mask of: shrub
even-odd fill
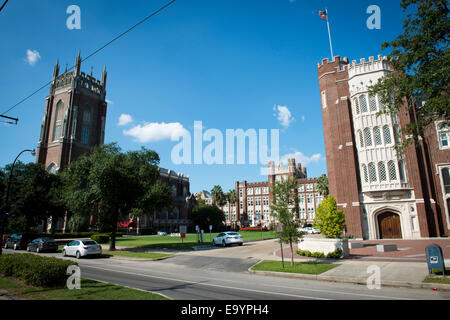
[[[4,276],[17,278],[22,280],[29,285],[41,287],[60,287],[65,285],[68,275],[66,274],[67,268],[71,265],[77,265],[77,263],[72,261],[46,257],[30,254],[12,254],[8,255],[0,255],[0,274]]]
[[[327,254],[326,258],[333,259],[339,259],[342,257],[343,251],[341,249],[337,249],[333,252],[331,252]]]
[[[327,238],[337,238],[341,236],[343,231],[345,228],[345,212],[337,208],[336,200],[331,196],[329,196],[321,203],[317,209],[316,215],[314,221],[314,226],[318,228],[325,236]]]
[[[104,244],[108,243],[110,239],[110,234],[95,234],[91,236],[91,239],[97,242],[97,243]]]
[[[341,249],[337,249],[333,252],[331,252],[326,255],[324,253],[320,252],[311,252],[307,250],[297,250],[297,254],[302,256],[318,258],[322,258],[337,259],[341,258],[342,254],[343,253]]]
[[[240,231],[257,231],[261,232],[262,231],[266,231],[268,230],[267,227],[243,227],[245,228],[240,228],[239,232]]]

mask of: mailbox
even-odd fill
[[[442,270],[442,274],[445,275],[445,266],[444,259],[442,251],[442,249],[439,245],[433,244],[426,247],[426,253],[428,268],[430,274],[432,273],[432,269],[438,269]]]

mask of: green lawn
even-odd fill
[[[284,272],[293,273],[310,274],[317,275],[336,267],[341,264],[331,264],[308,262],[294,262],[293,268],[290,261],[285,260],[283,269],[281,261],[275,261],[265,260],[257,264],[252,267],[251,270],[260,271],[265,271]]]
[[[433,269],[432,272],[434,274],[425,278],[423,282],[428,283],[435,283],[446,284],[450,284],[450,268],[446,268],[446,276],[442,276],[442,271],[437,269]],[[436,275],[441,275],[438,277],[433,275]]]
[[[142,247],[154,249],[179,249],[192,250],[193,247],[199,245],[196,234],[187,234],[182,244],[181,237],[161,236],[146,236],[128,237],[116,238],[116,246],[129,247]],[[244,232],[239,232],[243,237],[244,242],[253,240],[270,239],[277,237],[276,233],[268,231],[262,232],[254,232],[242,231]],[[212,233],[210,237],[210,233],[204,233],[204,244],[210,244],[213,238],[219,234],[217,233]]]
[[[103,255],[109,255],[120,256],[136,258],[140,258],[151,259],[155,260],[156,259],[160,259],[172,256],[174,255],[170,254],[157,253],[149,252],[138,252],[132,251],[118,250],[114,251],[104,250],[102,251]]]
[[[15,296],[27,300],[169,300],[161,295],[128,288],[107,283],[86,279],[81,279],[81,289],[77,290],[77,289],[70,290],[66,287],[53,289],[45,288],[41,288],[29,286],[20,281],[13,278],[0,278],[0,289],[7,291],[9,295]]]

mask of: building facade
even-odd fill
[[[414,110],[403,109],[395,116],[377,113],[384,107],[378,96],[371,96],[367,90],[381,78],[393,71],[385,57],[361,59],[359,63],[338,56],[332,61],[325,59],[317,65],[320,93],[330,194],[336,198],[339,207],[346,212],[347,235],[360,239],[373,239],[396,238],[414,239],[440,236],[448,233],[450,229],[449,220],[449,176],[450,150],[448,146],[449,132],[439,121],[428,127],[416,145],[410,145],[402,156],[395,152],[395,144],[403,139],[400,129],[416,119]]]
[[[288,178],[296,178],[299,186],[297,191],[299,196],[298,211],[298,218],[308,224],[312,224],[315,217],[316,210],[324,198],[317,190],[317,178],[307,178],[306,168],[302,168],[301,164],[295,163],[295,159],[288,159],[288,164],[286,168],[281,165],[276,166],[272,160],[268,164],[268,177],[267,181],[257,182],[238,181],[235,183],[236,197],[236,203],[230,203],[227,201],[221,208],[225,215],[226,225],[234,230],[238,227],[255,226],[264,226],[269,227],[274,220],[271,214],[271,206],[273,198],[272,189],[275,182],[279,182]]]

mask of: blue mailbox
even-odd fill
[[[442,270],[442,274],[445,275],[445,266],[444,259],[442,251],[442,249],[439,245],[433,244],[426,247],[426,252],[428,268],[430,274],[432,273],[432,269],[438,269]]]

